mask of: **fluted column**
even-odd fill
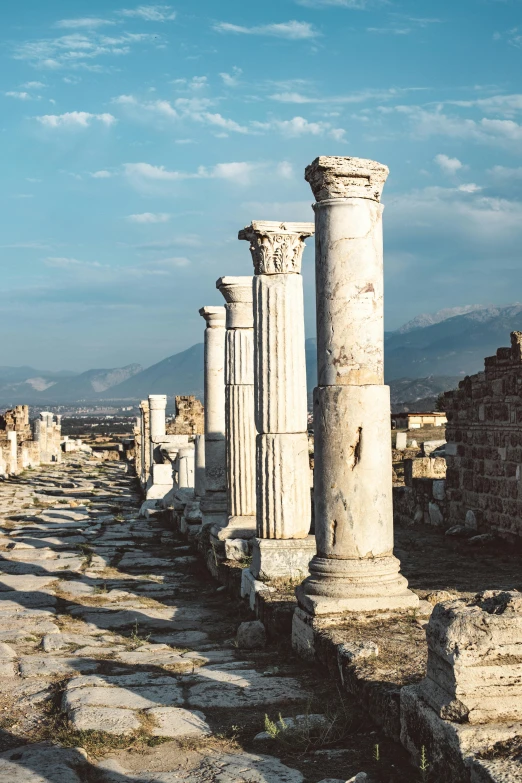
[[[194,479],[194,489],[196,498],[202,498],[205,492],[205,440],[204,435],[199,434],[195,436],[195,456]]]
[[[388,174],[388,167],[373,161],[354,158],[319,157],[307,168],[305,176],[315,194],[318,387],[314,391],[315,470],[315,522],[317,554],[310,563],[310,575],[297,591],[300,608],[313,615],[339,614],[345,611],[368,611],[396,609],[417,605],[418,599],[407,587],[407,580],[399,574],[400,563],[393,555],[392,474],[390,440],[390,405],[389,388],[383,385],[383,262],[381,193]]]
[[[310,481],[307,429],[307,400],[303,292],[300,270],[305,238],[313,234],[314,228],[312,223],[283,223],[253,220],[252,225],[239,232],[239,238],[249,240],[255,271],[253,290],[255,342],[255,417],[257,433],[257,536],[262,539],[302,539],[308,536],[311,522]]]
[[[214,524],[224,528],[227,522],[226,483],[225,407],[224,361],[225,353],[225,307],[207,306],[200,309],[199,313],[206,321],[205,338],[204,379],[205,411],[205,492],[200,504],[203,517],[203,525]]]
[[[141,474],[141,415],[136,418],[136,424],[134,428],[134,434],[135,450],[134,463],[136,474],[139,478]]]
[[[225,386],[226,451],[227,459],[227,500],[228,522],[220,537],[246,538],[254,536],[256,531],[255,444],[253,341],[252,277],[221,277],[216,284],[226,301]]]
[[[142,400],[139,406],[141,413],[142,424],[141,429],[141,453],[142,457],[141,474],[140,478],[142,486],[146,485],[149,479],[151,462],[150,449],[150,419],[149,404],[148,400]]]

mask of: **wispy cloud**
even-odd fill
[[[92,64],[91,60],[105,56],[119,56],[129,54],[133,46],[143,42],[158,44],[158,38],[152,34],[144,33],[131,33],[125,32],[120,35],[112,36],[103,35],[91,28],[57,37],[21,42],[13,52],[14,59],[26,61],[36,67],[52,71],[65,67],[95,71],[103,70],[101,66]]]
[[[347,8],[353,10],[364,10],[370,6],[387,2],[387,0],[296,0],[297,4],[306,7],[314,8],[337,7]]]
[[[22,89],[43,89],[47,86],[42,82],[38,81],[29,81],[21,85]]]
[[[4,92],[5,96],[15,98],[21,100],[30,100],[32,96],[28,93],[24,91],[25,92],[12,91]]]
[[[111,114],[107,113],[97,114],[93,114],[86,112],[73,111],[58,115],[49,115],[37,116],[36,120],[44,126],[48,128],[85,128],[91,125],[94,121],[99,122],[108,127],[114,124],[118,120]]]
[[[370,27],[366,28],[367,32],[379,34],[398,35],[407,35],[417,30],[426,28],[432,25],[441,23],[441,20],[437,18],[417,17],[400,14],[391,14],[387,25],[376,27]]]
[[[239,84],[239,80],[242,73],[242,69],[238,67],[234,66],[232,70],[232,73],[222,72],[219,75],[222,80],[224,85],[228,87],[235,87]]]
[[[105,179],[113,177],[113,173],[107,170],[99,170],[91,173],[90,176],[95,179]]]
[[[311,23],[293,20],[283,23],[276,23],[247,27],[230,23],[222,22],[214,25],[214,30],[220,33],[229,33],[249,35],[266,36],[282,38],[293,40],[303,40],[317,37],[320,33],[315,29]]]
[[[175,182],[193,179],[220,179],[241,185],[246,185],[250,183],[252,175],[256,170],[263,168],[265,164],[242,162],[219,163],[210,168],[201,166],[194,172],[187,172],[167,169],[163,166],[156,166],[145,162],[124,164],[123,170],[128,180],[137,187],[153,183],[158,184]]]
[[[82,267],[87,268],[101,268],[101,264],[97,262],[88,262],[69,257],[48,257],[43,261],[47,266],[62,269],[71,269],[69,268],[77,269]]]
[[[452,158],[444,154],[439,154],[435,156],[434,160],[444,173],[448,174],[453,175],[464,167],[460,160],[456,158]]]
[[[408,88],[369,89],[343,95],[335,95],[331,96],[319,95],[306,95],[301,92],[293,90],[286,90],[269,95],[270,99],[274,100],[281,103],[298,104],[351,104],[364,103],[370,101],[376,101],[395,100],[409,93],[425,90],[427,88],[419,87],[412,87]]]
[[[171,6],[165,5],[141,5],[134,9],[123,9],[119,12],[122,16],[139,18],[146,21],[157,22],[161,22],[173,20],[176,18],[176,12],[172,10]]]
[[[332,127],[331,123],[322,121],[315,122],[311,122],[300,116],[296,116],[289,120],[271,120],[268,122],[256,122],[252,123],[254,127],[263,130],[275,130],[281,132],[284,136],[295,137],[306,135],[321,136],[328,135],[339,141],[344,140],[345,133],[344,129]]]
[[[152,224],[165,223],[169,221],[172,216],[168,213],[148,213],[133,214],[129,215],[126,219],[130,222],[140,224]]]
[[[79,17],[81,18],[67,19],[63,19],[56,22],[54,27],[58,28],[75,29],[95,29],[107,25],[114,25],[113,21],[106,19],[94,17]]]
[[[150,263],[151,266],[167,269],[177,268],[181,267],[185,267],[191,264],[191,261],[186,257],[172,257],[163,259],[159,259]]]

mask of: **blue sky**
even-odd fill
[[[139,362],[146,366],[202,340],[203,322],[196,311],[204,304],[222,304],[214,283],[220,275],[253,273],[247,243],[237,241],[237,231],[252,219],[313,220],[311,191],[303,178],[304,167],[318,155],[352,155],[386,162],[391,171],[384,193],[386,327],[392,330],[419,313],[474,303],[506,304],[521,299],[522,198],[522,3],[518,0],[404,0],[266,0],[262,3],[198,1],[136,6],[121,0],[20,0],[3,6],[0,81],[0,231],[2,364],[80,370]],[[309,243],[303,268],[308,336],[314,336],[313,242]]]

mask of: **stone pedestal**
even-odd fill
[[[203,516],[202,524],[224,527],[227,522],[226,470],[225,417],[225,395],[224,372],[225,348],[225,307],[206,306],[200,309],[199,313],[206,320],[204,372],[205,416],[205,493],[201,500],[200,505]]]
[[[256,453],[256,497],[257,535],[259,539],[286,541],[305,540],[309,533],[311,521],[310,486],[307,427],[307,401],[303,293],[300,271],[305,238],[314,234],[313,224],[255,221],[239,233],[239,238],[249,241],[255,272],[253,290],[255,347],[255,420],[257,432]],[[253,571],[256,576],[270,573],[273,565],[271,558],[278,548],[256,544],[256,557],[259,561]],[[307,541],[298,557],[296,544],[289,545],[290,559],[281,551],[281,563],[287,562],[290,569],[285,576],[292,576],[291,560],[296,557],[302,564],[311,552]]]
[[[146,500],[161,500],[173,489],[173,482],[172,465],[170,462],[166,464],[153,464],[151,467],[151,481],[146,493]]]
[[[315,473],[315,522],[317,554],[310,563],[310,575],[297,590],[299,606],[310,617],[332,617],[347,612],[367,612],[415,607],[419,602],[399,572],[400,564],[393,554],[392,480],[389,388],[383,385],[383,296],[381,192],[389,170],[384,165],[361,159],[320,157],[306,169],[306,176],[315,194],[318,384],[314,392]],[[296,615],[294,626],[307,618]]]
[[[213,529],[212,533],[220,540],[231,538],[252,538],[256,534],[255,441],[254,399],[252,277],[222,277],[216,283],[226,302],[225,383],[226,458],[227,472],[227,502],[228,518],[226,527],[219,530]]]
[[[250,570],[255,578],[264,581],[281,578],[286,579],[297,579],[302,580],[308,573],[309,564],[316,551],[315,537],[310,535],[303,539],[266,539],[254,538],[252,552],[252,561]]]

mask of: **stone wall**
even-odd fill
[[[512,332],[510,348],[498,348],[496,356],[485,358],[485,371],[464,379],[457,390],[444,393],[444,406],[448,416],[446,453],[447,467],[446,489],[449,505],[450,521],[452,525],[466,525],[484,533],[496,533],[513,538],[522,536],[522,332]]]
[[[204,408],[202,403],[193,395],[175,396],[175,402],[176,412],[175,419],[169,422],[166,427],[166,433],[174,435],[192,435],[204,433]]]
[[[27,405],[19,405],[14,408],[6,411],[0,417],[0,475],[12,475],[27,467],[32,467],[38,465],[40,460],[38,444],[33,441],[31,426],[29,420],[29,409]]]

